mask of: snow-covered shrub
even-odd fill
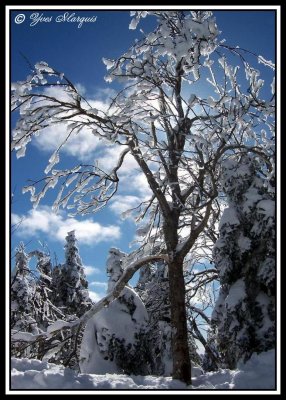
[[[150,372],[148,365],[148,346],[146,333],[148,318],[146,309],[142,301],[133,288],[126,286],[118,298],[112,302],[109,306],[103,309],[93,316],[87,323],[84,332],[80,353],[80,366],[81,372],[102,374],[109,373],[146,374]],[[119,250],[111,247],[107,263],[107,272],[109,276],[108,291],[111,291],[123,272],[122,265],[122,261],[126,254]]]

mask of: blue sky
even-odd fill
[[[130,219],[124,220],[120,219],[120,211],[136,205],[137,200],[145,196],[148,189],[145,181],[138,175],[135,163],[129,158],[122,174],[122,187],[116,199],[102,212],[82,218],[71,218],[64,212],[53,216],[50,207],[56,191],[51,192],[42,202],[39,208],[33,211],[28,194],[22,195],[21,188],[27,184],[27,179],[37,179],[41,177],[60,133],[54,130],[47,133],[46,138],[40,136],[36,143],[28,146],[26,157],[16,160],[14,153],[11,158],[11,187],[14,194],[12,211],[15,219],[25,217],[19,228],[12,236],[12,250],[21,240],[28,244],[27,252],[40,246],[38,240],[47,244],[52,254],[56,253],[58,261],[64,262],[64,238],[67,231],[75,228],[78,236],[80,252],[87,274],[94,299],[104,294],[106,281],[105,264],[109,247],[117,247],[126,252],[130,251],[129,244],[134,238],[135,226]],[[96,100],[98,105],[105,105],[110,95],[119,87],[115,84],[110,85],[103,80],[106,70],[101,57],[115,58],[125,51],[140,36],[140,32],[127,29],[131,19],[128,11],[104,11],[94,10],[90,11],[74,10],[77,17],[97,17],[95,22],[85,23],[79,28],[77,23],[56,22],[56,17],[72,10],[62,10],[52,11],[43,9],[34,11],[12,11],[11,16],[11,81],[23,80],[29,73],[29,68],[21,53],[25,55],[32,64],[43,60],[57,70],[64,73],[73,82],[79,85],[87,98]],[[275,53],[275,11],[214,11],[221,36],[229,44],[247,49],[274,61]],[[67,147],[62,159],[63,165],[71,165],[79,160],[83,161],[90,160],[97,150],[102,163],[111,163],[116,154],[112,148],[102,153],[93,138],[83,135]],[[139,27],[148,33],[154,26],[155,20],[146,18]],[[31,27],[32,13],[38,13],[48,22],[39,22]],[[25,21],[20,24],[15,24],[15,18],[20,13],[25,15]],[[12,117],[12,126],[16,118]]]

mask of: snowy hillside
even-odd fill
[[[75,390],[126,389],[143,390],[152,389],[184,390],[209,389],[229,389],[236,390],[245,389],[252,390],[275,389],[275,352],[272,350],[258,355],[254,354],[246,364],[240,364],[238,370],[221,370],[217,372],[202,374],[199,369],[193,368],[193,387],[188,387],[181,382],[168,377],[140,376],[131,376],[115,374],[96,375],[94,374],[78,374],[74,371],[60,366],[37,360],[23,359],[19,359],[13,358],[11,363],[12,373],[12,389],[17,390],[26,389],[41,389],[48,390],[50,389]]]

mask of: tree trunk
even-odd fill
[[[172,330],[172,344],[173,366],[173,378],[178,379],[188,384],[191,384],[191,363],[189,354],[188,341],[187,324],[185,300],[185,285],[183,271],[183,259],[174,258],[168,265],[169,277],[170,299],[171,312]]]

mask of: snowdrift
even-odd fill
[[[92,390],[109,389],[109,390],[120,389],[146,390],[150,389],[187,390],[205,389],[210,390],[228,389],[233,390],[238,390],[242,389],[255,390],[275,389],[275,351],[271,350],[260,354],[254,354],[246,364],[240,363],[238,370],[221,370],[214,372],[204,374],[197,368],[194,369],[193,386],[186,386],[181,382],[168,377],[140,376],[131,376],[115,374],[106,374],[102,375],[88,374],[80,374],[70,369],[43,361],[27,359],[19,359],[13,358],[11,361],[11,389],[18,390],[38,389],[47,390],[53,389],[68,390],[84,390],[88,389]]]

